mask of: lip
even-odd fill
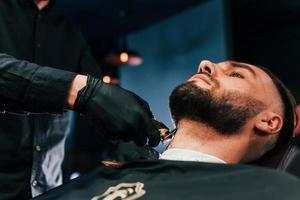
[[[199,79],[203,81],[209,85],[211,85],[211,80],[209,76],[208,78],[208,75],[203,73],[201,74],[196,74],[191,77],[188,81],[199,80]]]

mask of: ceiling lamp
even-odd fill
[[[118,50],[113,51],[113,52],[106,57],[106,62],[109,64],[117,66],[121,65],[136,66],[142,64],[143,60],[143,58],[136,52],[127,48],[127,43],[125,39],[121,39],[121,40],[118,45]]]

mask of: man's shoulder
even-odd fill
[[[294,183],[299,184],[300,180],[296,177],[281,171],[258,166],[248,165],[233,164],[211,163],[200,162],[180,161],[161,160],[157,161],[141,161],[124,164],[122,173],[138,171],[142,173],[149,174],[149,177],[155,176],[168,178],[172,179],[176,179],[181,176],[187,179],[197,179],[204,182],[207,179],[213,180],[214,179],[217,181],[225,179],[232,179],[232,184],[238,184],[239,181],[247,180],[249,185],[253,184],[254,187],[258,178],[261,182],[274,183],[284,185],[284,183]],[[177,175],[175,177],[170,175]]]

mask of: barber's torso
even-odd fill
[[[61,170],[61,165],[63,158],[64,142],[69,125],[69,112],[62,115],[38,114],[15,114],[14,113],[0,113],[0,199],[27,199],[31,193],[37,195],[62,183]],[[0,52],[2,52],[23,60],[27,60],[41,65],[53,67],[75,72],[81,72],[80,64],[82,45],[82,37],[75,27],[63,18],[53,13],[51,9],[47,8],[39,12],[31,0],[0,0]],[[4,88],[6,83],[1,83]]]

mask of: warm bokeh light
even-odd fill
[[[103,78],[103,82],[108,83],[112,82],[111,81],[111,77],[109,76],[104,76]]]
[[[128,54],[129,53],[123,52],[120,54],[120,61],[124,63],[128,62],[129,57]]]

